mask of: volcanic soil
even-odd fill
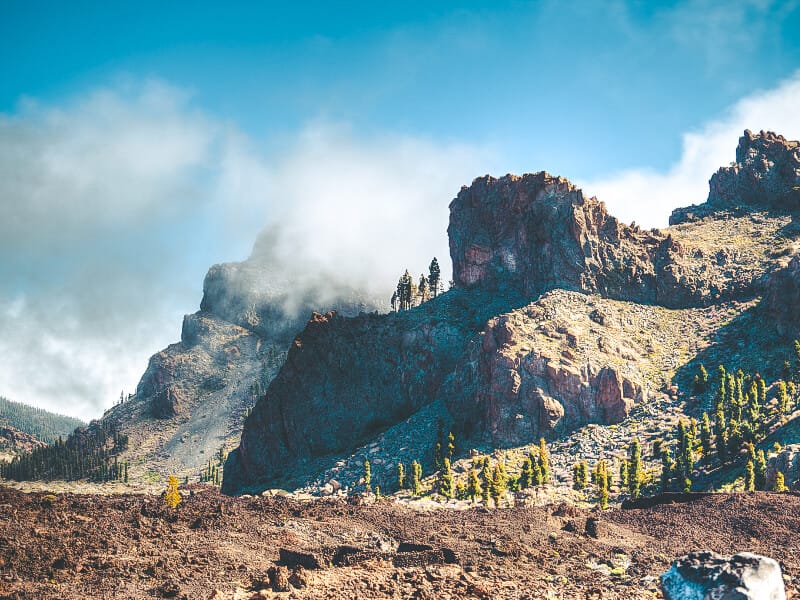
[[[546,507],[420,511],[390,500],[367,503],[359,499],[301,502],[280,496],[232,498],[220,495],[214,488],[196,485],[182,491],[184,499],[176,511],[166,506],[162,498],[152,495],[99,495],[28,493],[0,486],[0,598],[27,599],[58,598],[379,598],[660,598],[657,579],[677,556],[700,548],[726,553],[753,551],[776,558],[783,567],[789,598],[800,598],[800,559],[796,540],[800,525],[800,494],[752,493],[672,496],[641,500],[636,506],[599,512],[566,505]]]

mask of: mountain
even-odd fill
[[[277,253],[274,232],[266,231],[259,237],[249,258],[245,261],[211,266],[205,278],[200,311],[184,317],[180,341],[153,355],[133,395],[106,412],[100,421],[111,425],[128,439],[128,446],[119,458],[130,463],[130,478],[150,476],[154,473],[196,477],[209,461],[218,462],[238,441],[244,417],[280,368],[293,337],[313,311],[335,309],[346,315],[387,308],[387,304],[335,281],[333,277],[301,262],[290,264]]]
[[[66,439],[76,428],[86,425],[81,420],[50,412],[43,409],[16,402],[0,397],[0,462],[10,462],[14,457],[57,442],[59,438]]]
[[[0,424],[29,435],[46,444],[54,444],[60,436],[64,439],[78,427],[85,426],[84,422],[79,419],[51,412],[35,407],[0,397]]]
[[[364,460],[371,460],[374,481],[393,482],[397,461],[419,460],[430,472],[434,446],[442,431],[455,431],[462,447],[511,448],[535,442],[540,436],[559,441],[589,424],[616,425],[603,430],[610,448],[619,450],[636,435],[654,440],[684,415],[698,418],[713,400],[705,396],[690,399],[689,386],[700,364],[740,366],[774,381],[799,332],[796,306],[800,239],[800,156],[797,144],[771,132],[746,133],[739,141],[736,163],[712,176],[707,202],[674,212],[669,229],[647,231],[618,222],[596,198],[588,198],[566,179],[542,173],[479,178],[461,190],[450,206],[449,238],[455,288],[417,308],[387,315],[344,316],[333,312],[315,315],[291,344],[285,363],[245,421],[241,441],[226,463],[223,492],[238,493],[279,485],[321,487],[335,477],[338,483],[357,485]],[[571,453],[559,468],[568,472]],[[581,446],[579,437],[563,448]]]

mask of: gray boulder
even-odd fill
[[[770,558],[746,552],[739,553],[733,556],[723,556],[710,551],[700,551],[691,553],[676,560],[670,569],[660,578],[665,600],[785,600],[786,596],[780,567],[776,561]]]

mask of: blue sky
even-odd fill
[[[97,416],[123,389],[132,390],[150,354],[178,338],[181,315],[198,307],[204,273],[211,263],[243,259],[263,226],[279,226],[284,256],[303,255],[308,264],[323,265],[381,293],[405,267],[420,271],[432,254],[447,257],[447,203],[475,175],[545,170],[572,178],[626,220],[663,226],[672,207],[703,201],[711,172],[732,160],[737,138],[745,127],[771,129],[800,138],[800,7],[797,2],[587,2],[397,3],[238,3],[233,7],[217,3],[4,2],[0,4],[0,202],[7,219],[0,226],[0,348],[11,358],[0,370],[0,394],[84,417]],[[396,243],[397,231],[411,232],[411,244]]]

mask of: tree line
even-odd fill
[[[50,412],[43,409],[10,400],[4,397],[0,397],[0,424],[4,424],[31,435],[47,444],[53,444],[61,437],[65,438],[77,428],[87,425],[82,421],[75,418]]]
[[[61,437],[52,445],[35,449],[28,453],[17,456],[9,463],[0,463],[0,477],[19,481],[40,480],[64,480],[68,481],[86,479],[96,482],[119,481],[128,481],[128,462],[119,460],[119,456],[128,446],[128,437],[119,432],[114,423],[102,421],[94,421],[88,427],[77,429],[65,442]]]
[[[393,311],[408,310],[438,296],[443,290],[440,267],[435,256],[429,266],[428,275],[421,274],[417,284],[407,269],[400,278],[390,300]]]

